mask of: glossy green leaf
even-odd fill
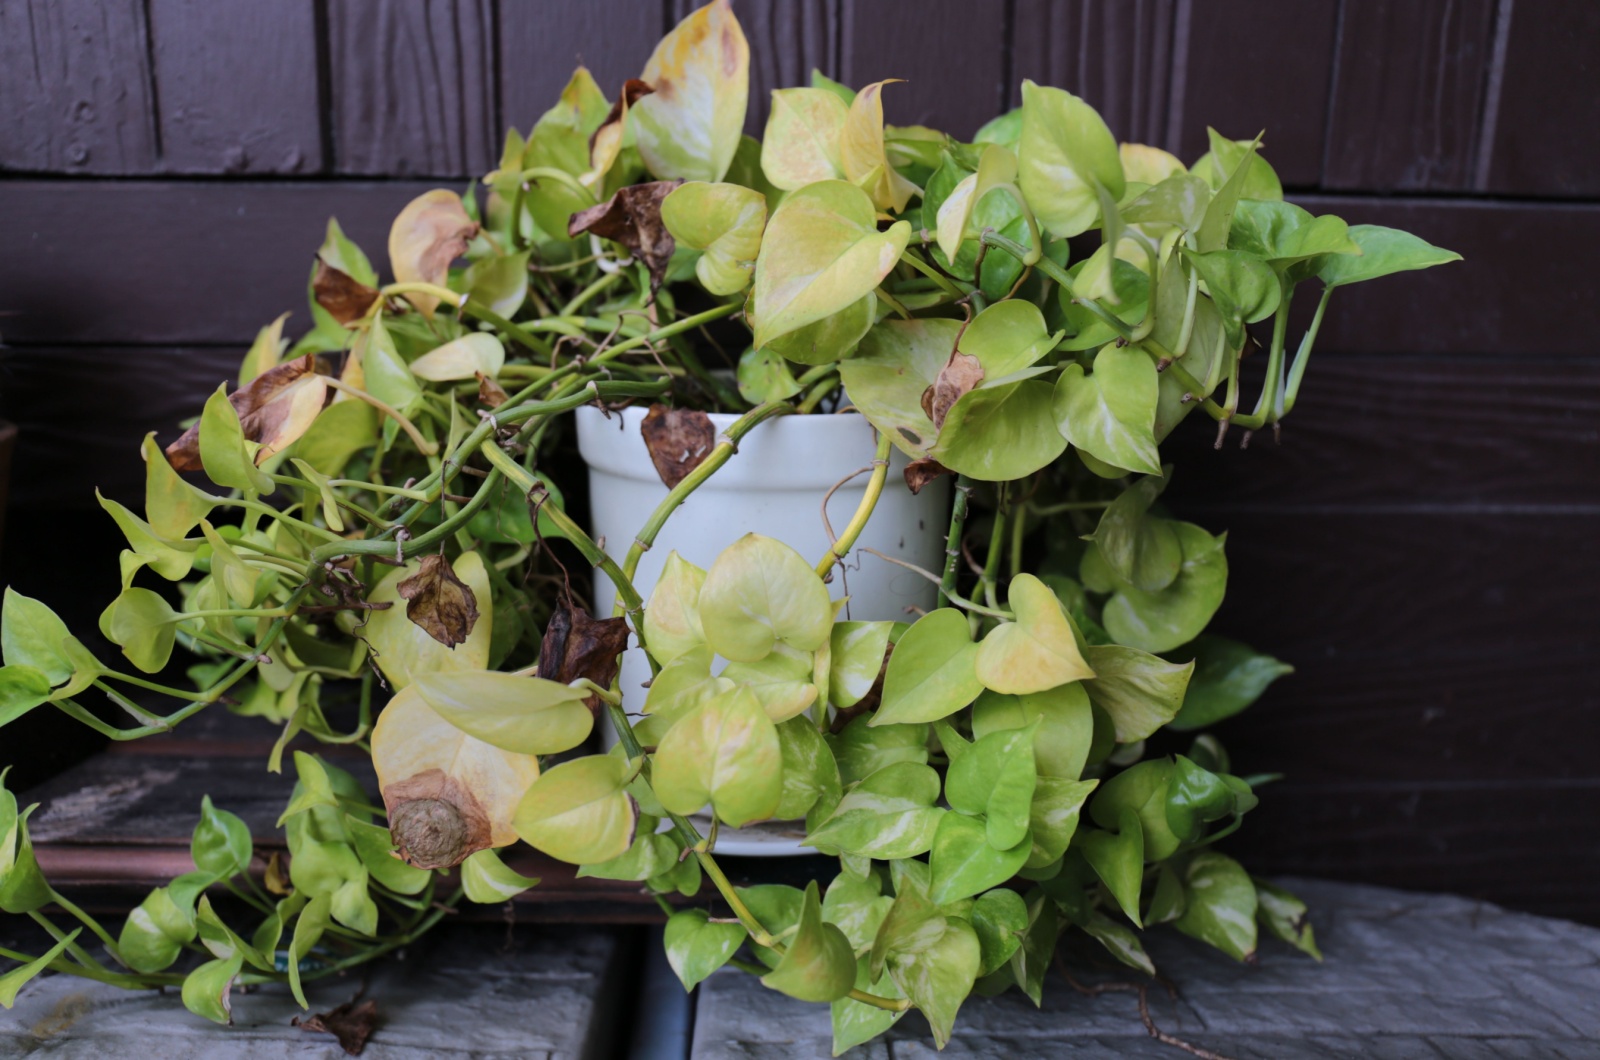
[[[1243,199],[1237,207],[1230,226],[1229,245],[1258,257],[1280,270],[1300,261],[1325,255],[1333,256],[1360,255],[1362,249],[1350,238],[1348,225],[1341,219],[1333,215],[1314,216],[1301,207],[1286,202]]]
[[[77,928],[70,932],[38,958],[11,969],[0,976],[0,1007],[11,1009],[20,990],[30,981],[43,972],[73,944],[83,929]]]
[[[1355,225],[1348,228],[1348,236],[1361,250],[1361,255],[1337,254],[1315,261],[1316,273],[1330,288],[1382,277],[1399,272],[1426,268],[1462,259],[1461,255],[1432,245],[1410,233],[1375,225]]]
[[[1244,147],[1221,137],[1212,129],[1208,129],[1213,147],[1212,155],[1197,161],[1191,172],[1207,180],[1215,192],[1194,235],[1197,249],[1204,254],[1225,247],[1233,216],[1241,197],[1259,199],[1282,198],[1280,186],[1273,195],[1262,175],[1264,171],[1273,186],[1278,182],[1270,167],[1257,153],[1255,141]]]
[[[831,742],[843,782],[849,784],[862,780],[885,767],[900,762],[926,764],[928,760],[927,740],[929,732],[927,724],[911,724],[872,726],[872,716],[864,715],[853,719]]]
[[[786,400],[800,392],[800,388],[784,358],[770,348],[757,349],[752,347],[741,355],[735,374],[740,396],[752,404]]]
[[[175,903],[169,888],[164,887],[153,890],[128,916],[118,939],[118,952],[123,962],[136,972],[152,973],[164,970],[178,958],[184,944],[193,940],[197,933],[193,908],[184,909]]]
[[[202,521],[201,527],[204,538],[210,548],[210,560],[212,580],[225,594],[227,605],[243,608],[255,606],[261,572],[246,565],[243,560],[227,541],[207,522]]]
[[[700,594],[707,573],[683,558],[677,551],[671,551],[668,556],[646,607],[643,624],[646,642],[651,655],[663,665],[706,643],[699,613]]]
[[[1127,926],[1102,914],[1096,913],[1080,925],[1084,931],[1096,940],[1116,959],[1148,976],[1155,976],[1156,969],[1143,947],[1137,934]]]
[[[225,924],[212,906],[208,897],[201,895],[196,910],[195,924],[199,941],[214,957],[224,961],[237,958],[263,971],[273,971],[273,963],[269,955],[264,955]]]
[[[1122,217],[1129,224],[1167,223],[1176,224],[1190,232],[1197,229],[1212,198],[1211,187],[1202,179],[1189,173],[1179,173],[1165,178],[1142,192],[1122,209]]]
[[[859,1002],[846,997],[831,1003],[831,1020],[833,1036],[833,1056],[840,1056],[885,1032],[903,1017],[905,1013]],[[900,989],[886,971],[875,982],[871,975],[867,958],[857,960],[855,987],[879,997],[897,999],[904,996]]]
[[[1027,868],[1041,868],[1054,862],[1064,854],[1077,830],[1083,805],[1098,784],[1096,780],[1079,781],[1041,775],[1037,781],[1030,807],[1029,820],[1032,846],[1026,861]]]
[[[1178,578],[1165,589],[1151,594],[1121,584],[1101,612],[1104,627],[1118,643],[1151,652],[1169,651],[1197,637],[1220,606],[1225,593],[1228,567],[1225,552],[1226,534],[1214,537],[1194,524],[1179,522],[1173,524],[1184,557]]]
[[[367,392],[407,417],[413,414],[422,406],[423,398],[420,385],[399,353],[389,329],[381,315],[373,321],[365,338],[357,342]],[[385,418],[383,425],[384,438],[392,438],[397,427],[394,420]]]
[[[1120,347],[1109,343],[1096,354],[1092,372],[1086,375],[1079,364],[1068,364],[1062,371],[1053,394],[1054,419],[1059,432],[1074,446],[1113,466],[1152,475],[1161,474],[1160,460],[1153,432],[1158,396],[1158,375],[1153,362],[1140,346]]]
[[[641,738],[647,745],[658,744],[673,724],[712,698],[737,686],[732,681],[712,675],[710,669],[713,657],[710,647],[701,646],[679,656],[665,666],[652,682],[644,706],[647,717],[635,727]]]
[[[1006,964],[1017,950],[1028,930],[1028,910],[1022,896],[1014,891],[1002,888],[989,891],[979,896],[972,906],[970,921],[979,939],[981,958],[979,975],[988,975]]]
[[[1161,861],[1175,853],[1183,839],[1170,825],[1168,817],[1169,793],[1175,766],[1169,758],[1143,760],[1103,782],[1090,805],[1091,818],[1103,828],[1122,828],[1125,813],[1131,812],[1137,817],[1142,837],[1143,855],[1146,861]]]
[[[946,741],[946,751],[951,760],[946,778],[945,795],[952,808],[963,813],[984,816],[988,841],[996,850],[1013,851],[1028,838],[1031,807],[1038,778],[1034,761],[1033,742],[1036,726],[1026,728],[1001,730],[982,737],[960,752]],[[1023,844],[1019,860],[1026,860],[1028,848]]]
[[[837,709],[847,709],[857,704],[870,692],[883,672],[893,623],[885,621],[848,621],[835,623],[831,636],[831,661],[829,675],[829,700]]]
[[[228,959],[221,959],[205,962],[187,974],[182,985],[181,995],[184,1006],[193,1013],[219,1024],[232,1025],[230,989],[243,967],[244,957],[236,955]]]
[[[777,730],[754,695],[748,689],[738,688],[717,695],[672,726],[663,739],[655,756],[651,784],[662,805],[670,811],[683,814],[695,813],[710,802],[718,818],[735,827],[772,816],[783,795],[782,756]]]
[[[1188,908],[1173,923],[1178,930],[1207,943],[1242,962],[1253,958],[1257,943],[1257,891],[1248,874],[1236,861],[1213,850],[1205,850],[1195,855],[1185,870],[1184,879]]]
[[[608,861],[581,866],[576,875],[580,878],[592,878],[637,881],[645,881],[671,873],[677,867],[681,847],[667,835],[655,832],[656,818],[641,814],[633,842],[624,853]],[[643,792],[651,799],[646,786]],[[639,790],[630,784],[630,791]]]
[[[191,843],[191,856],[197,869],[223,879],[247,871],[253,851],[252,840],[248,826],[237,815],[216,808],[207,794],[202,799],[200,820],[193,832]]]
[[[1322,955],[1316,943],[1306,904],[1290,892],[1259,878],[1251,877],[1257,891],[1257,916],[1260,923],[1270,934],[1302,951],[1320,962]]]
[[[977,678],[987,689],[1004,694],[1029,694],[1093,676],[1093,671],[1080,652],[1070,624],[1054,593],[1032,574],[1021,574],[1012,580],[1007,599],[1016,621],[1002,623],[990,631],[980,644],[976,660]]]
[[[1021,946],[1013,953],[1009,969],[1017,983],[1037,1007],[1041,1002],[1044,977],[1052,965],[1059,937],[1065,926],[1058,915],[1055,904],[1042,891],[1034,890],[1025,899],[1028,917],[1028,927]]]
[[[858,956],[870,951],[884,920],[894,903],[894,897],[882,894],[880,878],[875,874],[869,874],[864,880],[841,874],[830,883],[824,896],[822,908],[824,919],[840,928]]]
[[[696,274],[707,291],[714,295],[732,295],[750,285],[767,217],[767,201],[760,192],[729,183],[707,183],[697,181],[680,185],[661,202],[661,219],[678,244],[702,252],[696,264]]]
[[[334,476],[341,472],[353,455],[378,442],[378,412],[370,405],[355,399],[338,400],[347,396],[341,394],[321,412],[291,449],[295,456],[325,475]]]
[[[1029,80],[1023,80],[1021,129],[1018,145],[1020,187],[1037,217],[1055,236],[1064,238],[1078,235],[1094,225],[1101,210],[1094,185],[1103,186],[1114,199],[1120,199],[1124,190],[1124,176],[1115,140],[1098,113],[1083,100],[1061,89],[1041,87]]]
[[[1075,780],[1082,774],[1092,742],[1094,724],[1089,698],[1081,681],[1036,693],[1015,697],[986,691],[973,705],[972,728],[975,739],[1006,729],[1018,729],[1037,724],[1033,743],[1037,770],[1040,775]]]
[[[1057,430],[1050,383],[1035,379],[979,387],[964,394],[952,405],[938,434],[938,442],[927,453],[949,469],[982,481],[1009,481],[1029,476],[1052,463],[1066,450],[1067,442]]]
[[[757,346],[763,346],[782,335],[840,311],[872,292],[898,261],[911,232],[909,224],[898,222],[880,234],[872,201],[863,190],[842,181],[820,181],[790,193],[772,214],[757,262],[749,313]]]
[[[825,793],[831,792],[837,797],[841,786],[838,770],[832,752],[812,721],[806,717],[795,717],[777,726],[782,759],[782,796],[772,816],[779,820],[797,820],[803,818]]]
[[[1109,715],[1115,726],[1117,743],[1131,743],[1146,738],[1171,720],[1179,712],[1194,667],[1193,663],[1177,664],[1140,650],[1120,645],[1088,646],[1085,653],[1096,675],[1084,684],[1092,702]]]
[[[797,930],[786,943],[786,951],[777,966],[760,981],[769,988],[804,1001],[830,1002],[846,996],[855,984],[856,962],[850,942],[838,927],[823,920],[817,884],[813,880],[806,887]]]
[[[677,911],[668,918],[664,934],[664,943],[667,960],[687,991],[692,989],[732,958],[747,936],[744,927],[735,923],[711,923],[707,912],[701,908]]]
[[[1281,297],[1281,284],[1269,265],[1254,255],[1238,250],[1220,249],[1205,253],[1194,253],[1183,247],[1183,258],[1195,269],[1205,283],[1215,305],[1223,319],[1230,346],[1236,349],[1244,343],[1243,324],[1268,318],[1278,309]]]
[[[819,181],[844,179],[845,175],[840,155],[840,141],[849,112],[849,103],[827,88],[780,88],[771,93],[771,109],[761,144],[761,169],[775,187],[791,191]]]
[[[840,364],[841,380],[858,410],[879,430],[885,432],[899,449],[915,459],[925,456],[938,439],[938,432],[922,405],[922,394],[933,385],[955,347],[961,324],[955,320],[918,318],[910,320],[886,319],[867,332],[855,354]]]
[[[980,646],[972,642],[965,614],[953,608],[939,608],[920,617],[900,638],[886,668],[881,704],[868,723],[874,726],[935,721],[947,717],[969,704],[984,690],[976,669]]]
[[[1027,860],[1031,849],[1031,840],[1027,837],[1009,849],[999,850],[989,844],[983,819],[959,813],[947,813],[941,818],[934,838],[929,860],[931,875],[930,899],[937,904],[942,905],[978,894],[1011,879]]]
[[[764,658],[779,641],[802,652],[818,649],[831,635],[833,610],[827,589],[806,560],[785,543],[750,532],[723,551],[708,572],[699,595],[698,610],[706,640],[717,653],[733,661],[754,662]]]
[[[1148,515],[1148,509],[1167,485],[1167,479],[1152,474],[1137,480],[1120,494],[1103,513],[1092,536],[1098,556],[1118,579],[1146,592],[1153,592],[1166,588],[1177,578],[1182,566],[1182,549],[1172,522]]]
[[[572,749],[582,743],[593,729],[593,715],[584,703],[588,692],[545,679],[487,670],[460,670],[418,673],[413,684],[427,705],[457,728],[493,746],[521,754],[553,754]]]
[[[1170,724],[1176,731],[1188,731],[1213,725],[1246,709],[1277,679],[1294,672],[1294,667],[1268,655],[1258,653],[1242,643],[1208,633],[1170,654],[1178,658],[1191,657],[1195,667],[1180,711]]]
[[[460,868],[462,886],[468,900],[481,904],[502,904],[508,902],[540,882],[538,878],[525,877],[506,866],[494,850],[484,849],[475,852],[463,861]]]
[[[760,884],[736,889],[755,919],[770,933],[781,937],[797,926],[804,902],[804,892],[798,888],[779,884]],[[752,948],[758,958],[769,968],[776,967],[781,958],[775,950],[752,942]]]
[[[1137,813],[1131,809],[1123,809],[1118,832],[1095,830],[1081,834],[1075,846],[1105,884],[1124,913],[1137,926],[1141,925],[1139,905],[1144,860],[1143,833]]]
[[[3,784],[5,774],[10,771],[8,766],[0,770],[0,910],[15,914],[31,913],[52,901],[52,893],[37,864],[26,820],[37,804],[19,813],[15,797]]]
[[[822,850],[832,849],[879,859],[911,858],[930,849],[943,811],[934,805],[939,795],[939,777],[930,767],[908,761],[885,766],[846,791],[831,815],[809,834],[804,843]]]
[[[1165,814],[1168,827],[1184,842],[1195,842],[1204,835],[1206,823],[1221,819],[1234,811],[1236,795],[1223,778],[1179,754],[1175,759],[1165,798]]]
[[[518,836],[535,848],[560,860],[579,865],[605,861],[624,852],[632,842],[638,807],[624,789],[626,762],[611,755],[593,755],[565,762],[543,773],[525,793],[512,820]]]

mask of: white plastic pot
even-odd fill
[[[708,569],[722,550],[752,531],[784,542],[814,563],[832,546],[820,510],[825,493],[857,469],[870,468],[876,451],[875,433],[863,415],[848,413],[781,416],[760,424],[740,442],[738,452],[672,514],[641,563],[634,582],[647,601],[670,551],[699,566]],[[914,496],[904,483],[905,456],[895,449],[885,489],[843,572],[836,567],[830,590],[835,599],[849,595],[848,618],[859,620],[910,620],[907,607],[934,608],[937,587],[919,575],[860,550],[864,546],[935,572],[942,570],[949,509],[949,478],[940,477]],[[579,448],[589,468],[591,532],[613,558],[622,561],[643,524],[668,492],[650,459],[640,429],[646,410],[632,407],[610,415],[588,405],[577,410]],[[631,648],[624,655],[620,682],[626,710],[637,712],[642,708],[650,669],[641,649]],[[865,472],[833,492],[826,509],[835,534],[844,531],[864,494],[869,475]],[[614,586],[597,570],[593,587],[598,616],[610,615],[615,599]],[[730,413],[710,416],[720,433],[738,418]]]

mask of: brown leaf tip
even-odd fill
[[[471,632],[480,614],[473,590],[456,576],[448,560],[441,554],[425,556],[417,573],[401,581],[397,587],[398,595],[407,601],[407,617],[440,643],[452,648],[464,642]]]
[[[318,255],[312,282],[313,296],[317,304],[328,312],[340,325],[347,325],[364,318],[371,306],[379,297],[379,291],[356,280],[346,273],[329,265]]]
[[[905,481],[912,494],[917,494],[929,483],[941,476],[951,474],[950,470],[932,458],[922,458],[907,465],[903,473]]]

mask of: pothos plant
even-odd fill
[[[252,874],[252,838],[240,819],[205,802],[193,845],[195,870],[152,892],[114,935],[42,880],[14,796],[0,795],[0,907],[44,923],[58,943],[0,978],[0,1002],[45,968],[127,986],[179,985],[191,1010],[226,1022],[232,985],[285,980],[303,1004],[302,984],[408,944],[460,900],[502,903],[532,885],[496,853],[520,841],[590,877],[637,881],[662,901],[668,957],[687,988],[729,963],[786,995],[831,1005],[838,1052],[876,1036],[916,1008],[942,1047],[967,996],[1020,988],[1037,1003],[1062,934],[1080,931],[1136,970],[1154,973],[1138,931],[1163,922],[1247,961],[1262,930],[1316,956],[1304,905],[1213,848],[1255,804],[1262,777],[1236,776],[1215,737],[1186,735],[1240,711],[1290,667],[1207,631],[1228,579],[1224,537],[1164,513],[1162,440],[1197,407],[1227,430],[1276,428],[1294,408],[1329,299],[1338,287],[1457,258],[1407,233],[1312,214],[1286,202],[1260,142],[1211,135],[1211,151],[1189,166],[1156,147],[1118,143],[1086,101],[1025,81],[1021,105],[964,142],[931,128],[884,125],[881,81],[855,91],[827,79],[775,92],[763,141],[744,136],[749,50],[726,0],[688,16],[610,103],[583,68],[526,136],[514,131],[479,193],[430,190],[400,212],[387,246],[392,282],[331,222],[308,283],[314,327],[289,348],[275,320],[183,435],[164,449],[147,436],[144,513],[100,499],[127,538],[120,591],[99,624],[137,674],[102,663],[43,603],[6,591],[0,725],[47,703],[118,741],[164,733],[215,704],[281,726],[267,769],[278,771],[296,734],[371,752],[383,808],[345,771],[302,749],[283,818],[289,852]],[[676,508],[766,419],[844,404],[870,420],[879,440],[866,496],[830,551],[814,558],[752,533],[701,570],[674,554],[646,601],[634,583],[640,558]],[[956,475],[936,609],[899,621],[850,621],[832,581],[885,489],[892,446],[909,456],[908,484]],[[564,507],[557,449],[572,409],[652,402],[645,431],[670,492],[613,558]],[[838,875],[806,886],[733,886],[716,861],[717,830],[769,819],[803,820],[809,847],[838,858]],[[590,615],[560,560],[583,559],[616,586],[617,614]],[[623,710],[616,659],[632,637],[654,673],[639,713]],[[1242,402],[1251,324],[1270,324],[1257,399]],[[1321,289],[1305,337],[1288,347],[1291,299],[1313,281]],[[353,688],[354,722],[336,728],[325,701],[333,688]],[[178,644],[194,655],[189,689],[161,678]],[[97,695],[133,719],[114,724],[84,704]],[[597,724],[616,735],[610,752],[583,751]],[[704,411],[740,413],[719,438]],[[53,905],[82,924],[67,934],[45,910]]]

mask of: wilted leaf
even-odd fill
[[[471,239],[477,233],[479,225],[469,217],[459,195],[446,189],[433,189],[410,201],[391,226],[388,249],[395,281],[402,283],[419,282],[443,286],[447,283],[450,264],[464,254]],[[413,292],[405,296],[426,316],[431,317],[439,302],[438,298],[429,294]]]
[[[479,403],[490,409],[497,408],[509,400],[509,394],[496,380],[480,372],[476,376],[479,385],[478,396]]]
[[[960,329],[959,321],[935,318],[903,320],[890,318],[879,323],[867,333],[855,355],[840,364],[841,378],[855,405],[878,430],[886,432],[898,448],[915,459],[927,456],[927,449],[936,442],[938,433],[921,404],[921,397],[936,380],[955,346]]]
[[[330,265],[319,256],[316,259],[312,280],[312,294],[317,304],[327,311],[340,325],[348,325],[365,317],[373,304],[379,297],[379,290],[360,282],[344,272]]]
[[[674,251],[675,241],[663,222],[661,214],[662,201],[683,182],[674,180],[623,186],[606,202],[572,214],[566,232],[571,238],[586,233],[621,243],[636,258],[645,264],[650,274],[652,294],[662,281]]]
[[[726,173],[738,148],[748,102],[749,46],[727,0],[716,0],[686,17],[657,44],[640,77],[655,90],[637,102],[633,109],[638,149],[647,167],[657,178],[720,181]]]
[[[699,410],[670,408],[659,403],[651,406],[641,424],[640,430],[652,461],[662,482],[670,489],[676,486],[710,454],[716,442],[716,430],[709,416]]]
[[[889,161],[886,151],[881,93],[884,85],[899,79],[872,83],[859,90],[849,108],[839,141],[839,157],[846,178],[868,193],[876,207],[884,211],[903,212],[908,201],[919,189],[897,171]]]
[[[630,631],[623,617],[594,620],[585,610],[568,599],[558,605],[551,617],[541,644],[538,673],[543,679],[565,685],[581,678],[586,678],[603,688],[609,686],[617,674],[620,654],[627,646]],[[591,694],[584,701],[592,713],[600,709],[600,697]]]
[[[441,554],[432,554],[422,558],[418,572],[400,582],[397,588],[399,596],[407,601],[406,615],[409,620],[427,632],[433,639],[446,646],[452,648],[466,641],[479,617],[476,597],[471,587],[457,577],[448,560]]]
[[[984,367],[977,357],[953,350],[949,359],[939,373],[934,382],[922,395],[922,407],[937,430],[941,429],[951,407],[964,395],[978,386],[984,380]]]
[[[407,863],[425,868],[447,868],[455,865],[477,850],[507,845],[518,838],[511,821],[521,798],[540,775],[537,757],[505,751],[466,734],[431,709],[416,688],[407,688],[394,697],[381,713],[372,735],[372,755],[395,844]]]
[[[406,567],[393,570],[368,594],[367,601],[372,605],[390,604],[388,608],[369,610],[366,623],[356,631],[368,644],[375,662],[396,691],[406,687],[416,674],[437,670],[482,670],[488,666],[493,624],[493,611],[483,613],[474,625],[465,643],[450,647],[437,640],[423,627],[411,621],[399,604],[402,599],[398,587],[421,572],[422,563],[412,560]],[[491,589],[488,574],[478,552],[461,554],[454,565],[455,575],[467,584],[475,598],[491,599]]]
[[[910,462],[902,472],[907,486],[913,495],[919,494],[922,488],[941,476],[954,473],[932,458],[922,458]]]
[[[593,188],[600,188],[621,151],[626,133],[628,112],[640,98],[650,94],[653,90],[649,84],[639,79],[631,78],[625,81],[615,102],[589,141],[590,172],[584,176],[584,182]]]
[[[377,1015],[377,1005],[375,1000],[369,999],[347,1002],[328,1012],[315,1014],[302,1020],[298,1016],[291,1020],[292,1025],[309,1032],[328,1033],[334,1035],[342,1049],[349,1055],[360,1055],[375,1027]]]
[[[314,355],[306,356],[274,367],[228,396],[246,441],[260,444],[254,458],[257,465],[286,448],[305,433],[325,405],[328,389]],[[169,462],[178,471],[205,471],[201,453],[201,422],[197,422],[165,449]]]

